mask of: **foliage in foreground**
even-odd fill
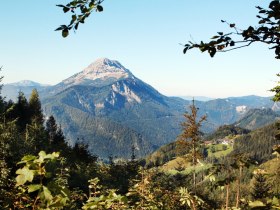
[[[64,5],[60,4],[56,6],[61,7],[64,13],[72,12],[70,24],[66,25],[62,25],[55,30],[57,31],[61,31],[64,38],[68,36],[69,35],[69,31],[73,30],[74,32],[79,29],[78,28],[80,24],[84,24],[86,19],[94,12],[101,12],[103,11],[103,7],[101,5],[104,0],[73,0],[68,3],[69,4]]]

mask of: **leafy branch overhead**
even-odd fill
[[[271,47],[268,49],[275,49],[275,59],[280,59],[280,0],[274,0],[269,3],[269,8],[267,9],[257,6],[258,11],[258,15],[256,16],[259,20],[257,27],[250,26],[244,30],[239,28],[233,23],[229,23],[223,19],[221,22],[227,24],[232,31],[228,33],[221,32],[217,32],[217,34],[210,39],[212,40],[206,43],[202,41],[199,44],[191,42],[185,44],[183,52],[185,53],[189,50],[194,48],[198,48],[202,52],[208,52],[212,58],[215,56],[216,52],[225,52],[249,46],[254,43],[262,43],[269,44]]]
[[[79,25],[84,23],[87,17],[88,18],[94,11],[98,12],[102,12],[103,11],[103,7],[101,5],[104,0],[74,0],[65,5],[60,4],[55,6],[61,7],[62,8],[64,13],[66,13],[71,12],[72,14],[70,23],[67,25],[62,25],[55,30],[56,31],[62,31],[62,35],[63,37],[67,37],[69,35],[69,31],[73,30],[74,31],[78,30]]]

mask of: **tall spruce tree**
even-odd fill
[[[41,103],[39,97],[39,95],[36,89],[33,89],[31,95],[29,99],[29,103],[30,115],[32,122],[34,122],[40,125],[43,125],[44,121],[44,117],[42,112]]]
[[[185,120],[182,124],[183,131],[179,139],[179,144],[181,141],[181,144],[187,143],[189,146],[191,153],[191,160],[193,167],[193,190],[195,194],[196,192],[196,166],[198,163],[198,159],[202,156],[200,153],[200,143],[201,145],[200,138],[202,134],[200,130],[201,125],[202,127],[202,122],[206,120],[206,116],[205,115],[201,117],[198,120],[198,112],[199,108],[196,107],[193,100],[191,105],[190,106],[190,112],[191,113],[187,112],[184,114]]]
[[[254,200],[262,199],[268,197],[269,192],[270,188],[269,183],[268,185],[267,180],[264,173],[263,174],[261,169],[254,174],[253,185],[252,192],[251,194]]]
[[[235,170],[236,168],[237,173],[236,184],[237,189],[236,194],[236,206],[234,206],[238,209],[240,204],[241,196],[241,186],[243,179],[243,172],[244,168],[249,168],[252,164],[256,163],[254,161],[250,159],[246,153],[245,154],[241,153],[236,153],[235,155],[234,153],[232,157],[234,161],[231,165]]]
[[[14,119],[17,119],[17,125],[20,131],[23,132],[26,128],[27,124],[30,124],[31,122],[30,114],[29,111],[30,111],[28,102],[23,92],[20,91],[18,97],[16,104],[15,102],[15,107],[13,112],[12,114]]]
[[[88,146],[87,144],[83,144],[78,138],[77,141],[74,146],[73,149],[73,153],[76,159],[79,161],[83,162],[87,164],[95,162],[97,159],[97,157],[91,154],[90,153],[88,150]]]
[[[55,118],[51,115],[46,122],[46,130],[48,137],[48,143],[50,152],[54,150],[57,151],[61,152],[64,157],[68,156],[68,155],[70,148],[66,142],[65,139],[64,135],[60,126],[58,128]]]
[[[52,115],[47,119],[46,124],[46,130],[48,134],[50,145],[55,139],[55,138],[57,130],[57,125],[54,117]]]
[[[29,99],[28,107],[29,111],[29,115],[28,117],[30,121],[28,125],[26,125],[26,140],[29,140],[29,142],[32,142],[34,146],[34,151],[36,155],[39,151],[44,150],[47,146],[47,137],[44,125],[44,117],[42,112],[41,103],[39,97],[39,95],[36,89],[33,89],[31,95]]]

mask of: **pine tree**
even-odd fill
[[[58,127],[56,123],[55,118],[52,116],[50,116],[46,123],[46,130],[48,134],[49,138],[49,143],[53,145],[59,146],[60,145],[66,146],[65,138],[61,128],[60,126]]]
[[[189,146],[191,150],[191,156],[193,168],[193,190],[195,194],[196,192],[196,173],[195,168],[198,163],[198,160],[201,156],[199,146],[200,148],[200,138],[202,134],[200,130],[200,128],[202,124],[202,122],[206,120],[206,115],[202,116],[198,121],[198,112],[199,108],[196,107],[193,100],[191,105],[190,106],[190,113],[186,112],[184,115],[186,121],[182,123],[183,131],[181,135],[180,136],[179,143],[187,143]]]
[[[65,137],[61,128],[61,126],[59,126],[57,130],[54,142],[54,144],[61,145],[66,145],[64,146],[68,145],[65,140]]]
[[[31,95],[29,99],[29,108],[28,106],[29,112],[28,111],[29,115],[28,117],[30,122],[27,126],[26,124],[26,131],[25,135],[27,140],[33,144],[35,154],[36,154],[42,150],[46,150],[47,146],[47,137],[44,125],[44,117],[42,112],[41,103],[39,97],[39,95],[36,89],[33,89]]]
[[[55,138],[57,130],[57,125],[54,117],[51,115],[46,122],[46,130],[48,134],[50,145],[55,139]]]
[[[81,161],[88,164],[91,163],[95,162],[97,159],[97,157],[93,155],[92,156],[88,150],[88,145],[84,144],[78,141],[80,140],[78,138],[77,141],[74,146],[73,148],[73,152],[75,156],[75,158],[79,161]]]
[[[248,157],[248,154],[238,153],[237,153],[232,156],[234,161],[231,165],[235,170],[236,168],[237,173],[236,184],[237,189],[236,196],[236,208],[239,208],[240,202],[240,198],[241,192],[240,190],[243,178],[243,172],[244,168],[249,168],[250,166],[251,165],[255,163]]]
[[[256,200],[266,198],[268,195],[270,188],[269,183],[268,185],[267,180],[264,174],[260,172],[256,172],[254,175],[254,178],[252,192],[251,194],[253,198],[254,199]]]
[[[28,102],[23,92],[20,91],[18,97],[16,104],[15,102],[15,107],[13,113],[12,112],[12,117],[15,119],[17,119],[17,125],[19,129],[21,132],[25,130],[26,129],[26,125],[31,123],[30,115],[29,111],[30,111]]]
[[[46,130],[48,137],[48,141],[50,149],[50,153],[53,149],[62,153],[62,156],[66,157],[69,155],[70,149],[70,148],[66,142],[65,139],[64,135],[60,126],[58,128],[55,118],[52,116],[50,116],[47,121],[46,124]]]
[[[40,125],[43,125],[44,121],[44,117],[42,112],[41,103],[39,97],[39,95],[36,89],[33,89],[30,97],[29,102],[30,115],[32,122],[34,122]]]

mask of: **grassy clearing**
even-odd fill
[[[164,164],[161,168],[163,171],[177,170],[176,169],[183,167],[181,168],[185,168],[190,167],[190,163],[183,157],[176,157],[176,158]]]
[[[213,165],[211,164],[200,164],[195,167],[191,166],[190,166],[185,169],[181,171],[175,170],[177,169],[173,169],[166,171],[166,172],[173,175],[177,173],[188,174],[193,172],[195,168],[196,173],[197,172],[203,171],[207,169],[208,169]]]
[[[233,151],[233,146],[229,145],[219,144],[215,145],[208,145],[207,147],[208,157],[211,157],[220,158],[220,157],[228,155],[229,153]]]
[[[260,168],[265,170],[268,174],[272,174],[273,175],[279,170],[280,166],[280,160],[276,158],[275,158],[273,159],[272,159],[264,163],[260,166]]]
[[[178,157],[168,162],[159,168],[163,171],[170,174],[174,174],[178,173],[187,174],[191,173],[194,169],[194,168],[191,164],[186,158],[182,157]],[[206,164],[202,162],[200,162],[195,168],[195,169],[197,172],[205,170],[211,167],[213,165],[211,164]]]
[[[184,157],[180,156],[182,157],[177,157],[174,159],[166,163],[160,167],[161,170],[167,173],[172,174],[180,173],[187,174],[191,173],[194,169],[189,160],[188,160]],[[225,156],[231,152],[232,152],[233,148],[231,145],[219,144],[215,144],[217,145],[208,145],[207,147],[208,157],[212,157],[219,158],[223,156]],[[201,162],[194,168],[197,172],[205,170],[211,167],[213,165],[211,164]]]

